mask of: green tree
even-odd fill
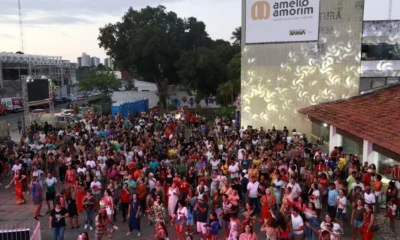
[[[96,68],[97,71],[104,71],[111,70],[109,68],[104,65],[105,64],[100,63]]]
[[[178,76],[178,70],[176,64],[180,59],[182,54],[186,51],[192,50],[198,47],[206,47],[211,45],[211,40],[206,32],[204,23],[198,21],[194,18],[182,19],[178,17],[175,13],[166,11],[165,6],[151,7],[149,6],[138,11],[134,10],[131,7],[123,17],[121,22],[113,24],[109,24],[100,29],[99,41],[99,45],[105,49],[108,55],[114,59],[118,67],[131,73],[136,72],[140,77],[146,81],[153,82],[157,85],[159,100],[162,108],[166,109],[167,104],[166,99],[168,95],[168,86],[172,84],[177,84],[182,83],[182,79]]]
[[[232,33],[231,40],[233,40],[233,44],[237,45],[241,45],[241,35],[242,35],[241,31],[241,27],[237,27]]]
[[[102,94],[105,97],[109,98],[114,90],[116,90],[121,87],[121,82],[120,82],[112,71],[101,71],[89,70],[86,76],[83,80],[79,81],[79,88],[85,91],[91,91],[95,89],[99,90]]]
[[[181,58],[177,63],[177,67],[180,69],[178,72],[179,77],[183,80],[184,86],[188,88],[197,90],[196,98],[201,99],[215,94],[218,84],[224,82],[227,78],[227,74],[226,67],[222,61],[218,56],[212,49],[204,48],[198,48],[191,51],[184,53]]]

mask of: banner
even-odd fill
[[[41,235],[40,222],[38,222],[37,225],[34,230],[31,236],[30,240],[41,240]]]
[[[246,0],[246,44],[258,43],[285,42],[317,41],[319,33],[320,0],[290,0],[286,1],[282,0]]]

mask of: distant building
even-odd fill
[[[91,57],[91,66],[93,67],[97,67],[100,63],[100,58],[96,57]]]
[[[114,68],[114,64],[111,58],[105,58],[104,63],[105,66],[113,70]]]
[[[87,53],[82,53],[82,62],[81,66],[84,67],[91,67],[92,65],[92,63],[90,55],[85,54]]]
[[[78,57],[78,59],[77,57],[78,67],[82,67],[82,57]]]

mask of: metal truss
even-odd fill
[[[22,87],[22,95],[24,110],[24,119],[23,117],[24,125],[24,131],[25,133],[26,129],[30,124],[29,111],[30,113],[30,106],[33,106],[45,104],[49,104],[49,113],[54,114],[55,110],[54,108],[53,93],[53,89],[50,78],[49,81],[49,97],[50,98],[37,101],[33,101],[29,102],[28,96],[27,81],[33,79],[38,78],[38,79],[43,77],[47,79],[47,76],[32,76],[21,75]]]
[[[2,52],[4,53],[0,53],[0,62],[13,64],[11,63],[20,64],[30,64],[31,66],[40,65],[54,65],[68,67],[70,66],[70,61],[66,60],[62,60],[62,57],[58,56],[50,56],[34,55],[24,54],[6,53]]]

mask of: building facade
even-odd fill
[[[86,54],[87,53],[82,53],[82,65],[80,66],[85,67],[91,67],[92,65],[92,63],[90,55]]]
[[[71,83],[71,77],[75,75],[76,69],[71,65],[70,61],[64,60],[59,56],[49,56],[25,54],[5,53],[0,53],[0,87],[7,90],[2,92],[2,97],[13,97],[18,95],[21,96],[22,87],[21,82],[21,75],[27,75],[46,76],[52,80],[55,84],[61,88],[67,88]]]
[[[104,61],[104,65],[109,68],[113,70],[114,68],[114,64],[111,58],[105,58]]]
[[[247,17],[251,14],[251,9],[246,9],[247,1],[243,0],[242,29],[242,72],[241,95],[241,126],[248,126],[270,128],[274,125],[278,128],[286,127],[302,132],[311,133],[311,125],[308,119],[303,115],[298,113],[298,109],[328,101],[350,97],[359,94],[361,59],[361,49],[363,22],[363,0],[321,0],[319,15],[319,41],[283,43],[247,44],[246,39],[246,21],[258,21]]]
[[[95,57],[91,57],[91,66],[93,67],[97,67],[100,63],[100,58]]]

